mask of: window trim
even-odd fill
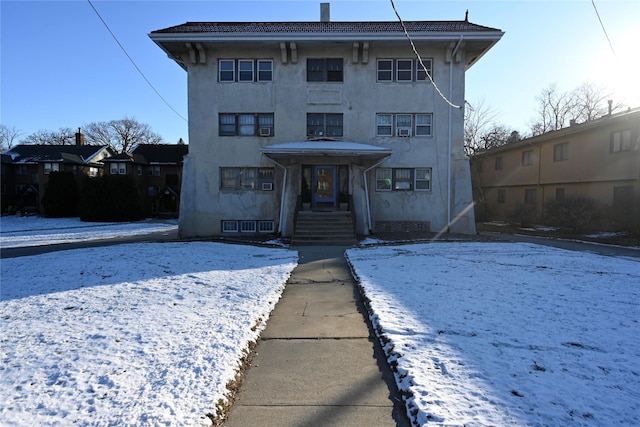
[[[431,83],[420,62],[420,60],[411,58],[377,58],[376,63],[376,81],[382,83],[405,83],[426,82]],[[434,78],[433,73],[433,58],[429,57],[427,58],[421,58],[423,63],[432,79]],[[399,78],[399,73],[409,71],[411,74],[411,79]],[[399,64],[406,61],[411,61],[411,69],[407,68],[400,68]],[[384,70],[380,67],[384,65]]]
[[[324,58],[307,58],[306,69],[306,81],[309,83],[340,83],[344,82],[344,58],[340,57],[326,57]],[[331,69],[335,66],[339,67],[336,69]]]
[[[522,157],[521,162],[524,167],[528,166],[532,166],[534,163],[534,150],[526,150],[522,152]]]
[[[610,141],[610,153],[612,154],[622,152],[631,151],[631,140],[632,134],[631,129],[624,129],[611,132]]]
[[[433,137],[433,129],[434,125],[433,120],[433,113],[386,113],[376,113],[376,117],[375,121],[376,125],[375,134],[376,137],[413,137],[426,138]],[[399,118],[402,116],[410,117],[410,123],[403,126],[398,126]],[[381,122],[382,117],[391,117],[390,124]],[[427,124],[420,124],[418,119],[423,117],[426,118],[428,122]],[[427,133],[420,132],[420,129],[427,129]],[[381,134],[381,129],[385,129],[388,131]]]
[[[396,168],[375,168],[375,191],[380,192],[428,192],[432,191],[432,167],[418,167],[414,168],[406,167]],[[419,178],[419,171],[425,171],[427,178]],[[426,182],[426,188],[420,188],[419,182]]]
[[[251,137],[274,136],[275,132],[275,117],[274,113],[236,113],[220,112],[218,115],[218,136],[223,137]],[[253,131],[251,134],[245,133],[241,133],[242,126],[247,126],[247,124],[241,124],[241,116],[253,116]],[[261,134],[261,129],[266,129],[270,129],[267,136],[266,134]],[[227,121],[228,119],[229,123],[223,123],[223,121]],[[233,131],[230,131],[231,127],[233,127]]]
[[[307,113],[306,120],[306,132],[308,138],[329,137],[342,138],[344,135],[344,113],[319,113],[315,112],[313,113]],[[328,121],[332,118],[335,119],[339,119],[339,125],[337,122],[332,124]],[[320,119],[317,124],[315,119],[312,123],[311,121],[312,118]],[[331,130],[340,132],[334,133],[330,132]]]
[[[219,167],[220,184],[219,187],[221,191],[255,191],[268,193],[273,191],[275,184],[275,167]],[[263,184],[271,184],[270,188]],[[233,182],[233,187],[228,183]]]
[[[567,141],[562,143],[558,143],[553,146],[553,162],[569,161],[569,144]]]

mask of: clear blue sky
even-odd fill
[[[613,54],[590,0],[556,1],[397,1],[396,5],[404,20],[462,20],[468,8],[470,22],[504,30],[505,34],[501,41],[467,72],[466,99],[473,105],[482,102],[497,113],[497,121],[527,134],[528,125],[536,110],[535,96],[554,82],[561,91],[568,91],[588,80],[615,90],[614,98],[632,107],[640,107],[640,58],[640,1],[594,0],[617,55]],[[187,123],[162,101],[140,75],[106,29],[87,1],[1,1],[0,5],[1,26],[0,89],[0,123],[20,130],[24,137],[41,129],[56,130],[62,127],[77,128],[87,123],[132,117],[149,125],[170,144],[181,138],[188,142]],[[187,73],[168,58],[147,36],[151,31],[191,21],[319,21],[320,0],[276,1],[107,1],[93,0],[93,4],[134,61],[161,95],[182,117],[187,117]],[[331,19],[337,21],[396,20],[389,0],[361,1],[332,0]]]

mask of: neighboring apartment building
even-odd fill
[[[322,4],[320,22],[265,22],[261,23],[192,22],[152,32],[149,37],[188,73],[189,133],[190,151],[185,160],[180,215],[181,236],[204,236],[238,232],[292,234],[298,209],[311,209],[340,209],[340,203],[348,201],[359,235],[380,231],[444,231],[475,233],[469,163],[463,152],[463,109],[449,106],[430,83],[399,22],[330,22],[328,4]],[[464,106],[465,72],[503,36],[502,31],[464,21],[413,21],[405,23],[425,66],[444,95],[455,105]]]
[[[12,213],[17,211],[46,213],[41,202],[46,190],[50,173],[55,172],[69,172],[74,174],[79,186],[84,176],[94,177],[102,174],[103,161],[115,153],[107,146],[100,146],[84,145],[84,135],[77,133],[76,138],[76,145],[29,145],[21,144],[3,153],[2,213]]]
[[[162,217],[177,218],[179,213],[180,197],[180,191],[182,176],[183,159],[188,153],[189,147],[185,144],[137,144],[130,153],[121,153],[104,160],[105,166],[105,173],[110,175],[131,176],[137,188],[143,217]]]
[[[533,212],[536,221],[545,223],[545,203],[550,200],[562,200],[567,197],[576,196],[590,198],[611,209],[614,217],[627,209],[632,201],[640,196],[640,108],[621,113],[608,115],[598,119],[526,139],[475,155],[471,160],[477,215],[486,220],[511,220],[523,207]]]

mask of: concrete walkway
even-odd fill
[[[299,265],[294,271],[264,330],[254,358],[225,426],[230,427],[267,426],[410,426],[393,378],[379,344],[372,331],[358,290],[353,280],[344,256],[345,247],[296,247],[300,254]]]

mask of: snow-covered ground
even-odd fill
[[[373,309],[372,320],[381,333],[401,389],[411,392],[407,410],[416,424],[432,426],[586,426],[640,426],[640,259],[618,259],[524,243],[475,243],[456,242],[349,249],[347,255]],[[178,426],[209,425],[208,413],[215,414],[217,401],[225,399],[227,383],[233,379],[248,343],[256,339],[298,258],[294,251],[204,242],[177,242],[115,245],[1,260],[0,319],[0,425],[67,425]],[[51,227],[65,241],[92,239],[105,224],[87,224],[73,220],[3,217],[0,223],[2,248],[25,245]],[[110,225],[113,236],[142,233],[148,222]]]
[[[2,216],[0,220],[0,248],[26,247],[53,244],[78,242],[111,238],[125,236],[138,236],[161,232],[171,233],[177,231],[177,220],[147,220],[129,223],[83,222],[76,218],[44,218],[36,216]]]
[[[1,260],[0,310],[0,426],[48,425],[181,426],[212,425],[206,414],[216,414],[216,405],[229,393],[225,386],[233,380],[249,343],[257,339],[297,260],[297,253],[289,250],[202,242],[129,244],[56,252],[34,256]],[[56,226],[57,239],[70,241],[87,232],[87,224],[62,219]],[[2,224],[2,241],[30,241],[28,237],[44,235],[31,226],[28,231],[5,233],[5,227],[15,230],[11,223],[15,217],[3,217]],[[148,229],[145,223],[109,225],[111,232],[121,235],[139,234]],[[39,219],[46,228],[54,226],[49,220]],[[103,235],[91,227],[88,236]],[[30,225],[40,221],[30,216]]]
[[[434,243],[429,244],[351,249],[346,252],[370,303],[373,323],[379,329],[390,363],[397,367],[396,379],[401,389],[411,393],[407,410],[419,425],[452,426],[640,426],[640,259],[619,259],[523,243]]]

